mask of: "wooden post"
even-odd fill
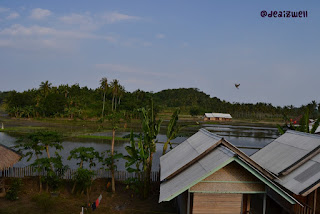
[[[266,214],[266,193],[264,193],[263,198],[263,214]]]
[[[314,196],[313,209],[313,214],[317,213],[316,212],[316,208],[317,194],[317,190],[316,188],[314,192]]]
[[[190,192],[188,189],[187,203],[187,214],[190,214]]]
[[[249,193],[247,196],[247,207],[246,211],[249,212],[250,210],[250,208],[251,204],[250,206],[251,200],[251,196]]]

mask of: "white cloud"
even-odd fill
[[[114,23],[124,21],[131,21],[140,20],[141,18],[137,16],[132,16],[125,14],[124,14],[117,12],[108,12],[110,13],[106,13],[101,16],[101,17],[105,22],[110,23]]]
[[[37,9],[33,9],[31,13],[30,18],[38,20],[40,20],[44,19],[52,14],[52,12],[48,10],[39,8],[35,8]]]
[[[141,44],[145,47],[151,47],[152,45],[152,43],[150,42],[144,42]]]
[[[65,24],[71,25],[75,25],[79,26],[80,29],[87,30],[94,30],[106,24],[112,24],[117,22],[128,21],[139,20],[142,18],[135,16],[131,16],[126,14],[122,14],[117,12],[109,12],[101,14],[92,15],[88,12],[81,14],[74,13],[60,17],[59,20]]]
[[[8,8],[0,7],[0,13],[9,11],[11,9]]]
[[[163,34],[157,34],[156,37],[158,39],[164,39],[166,36]]]
[[[82,25],[91,24],[93,23],[93,18],[88,15],[84,15],[72,13],[71,15],[63,16],[59,18],[61,21],[67,24],[78,24]]]
[[[44,27],[36,25],[30,27],[26,27],[19,24],[15,24],[10,27],[4,29],[0,31],[0,35],[19,36],[47,36],[64,38],[77,39],[104,39],[111,42],[115,42],[114,38],[110,36],[98,36],[90,33],[75,31],[59,30],[52,28],[48,27]]]
[[[181,45],[181,47],[185,48],[183,47],[188,47],[190,45],[186,42],[183,42]]]
[[[0,47],[8,47],[13,45],[13,42],[9,40],[5,39],[0,39]]]
[[[15,19],[21,16],[18,14],[20,13],[14,12],[11,13],[5,18],[9,20]]]

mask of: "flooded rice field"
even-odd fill
[[[172,141],[174,147],[196,132],[202,127],[224,138],[231,143],[238,147],[248,155],[250,155],[262,148],[279,136],[279,134],[276,128],[242,126],[222,125],[204,124],[199,127],[190,127],[183,129],[181,135]],[[93,139],[84,139],[74,138],[72,139],[66,139],[62,144],[64,148],[60,153],[63,158],[64,164],[68,164],[70,168],[77,168],[77,162],[74,160],[67,160],[70,151],[75,148],[80,146],[89,147],[94,147],[97,151],[102,152],[111,148],[111,140]],[[153,171],[157,171],[159,168],[159,159],[162,153],[163,144],[166,140],[165,134],[159,134],[157,138],[159,143],[157,144],[153,162]],[[8,133],[0,132],[0,144],[10,147],[16,146],[17,137]],[[115,146],[115,150],[125,155],[127,154],[125,146],[129,145],[129,142],[123,141],[116,141]],[[125,160],[121,159],[117,164],[117,169],[120,171],[125,170]],[[27,162],[26,159],[23,159],[14,166],[21,167],[28,165],[34,161]],[[111,136],[111,132],[102,132],[98,133],[94,133],[91,135],[107,136]],[[115,136],[122,137],[128,135],[130,132],[117,132]],[[50,153],[55,154],[53,148]],[[95,166],[99,168],[103,166],[99,165]]]

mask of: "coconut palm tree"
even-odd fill
[[[104,115],[105,103],[106,95],[108,88],[108,84],[107,77],[106,79],[105,77],[101,79],[100,82],[100,87],[103,92],[103,100],[102,115],[102,119]]]
[[[48,80],[45,82],[41,82],[40,87],[39,85],[39,89],[44,96],[44,97],[48,97],[47,96],[49,93],[51,89],[51,86],[52,84],[48,82]]]
[[[115,110],[116,110],[116,104],[117,104],[116,100],[119,93],[119,81],[116,79],[114,79],[110,84],[110,86],[112,90],[112,111]]]

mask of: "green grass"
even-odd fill
[[[46,127],[42,127],[28,126],[19,126],[15,127],[10,127],[2,129],[0,127],[0,132],[22,132],[26,131],[26,132],[34,130],[39,130],[46,129]]]
[[[79,136],[74,136],[78,138],[94,139],[99,139],[108,140],[112,140],[112,136],[104,136],[88,135],[77,135]],[[115,137],[115,140],[118,141],[128,141],[129,139],[130,138]]]

